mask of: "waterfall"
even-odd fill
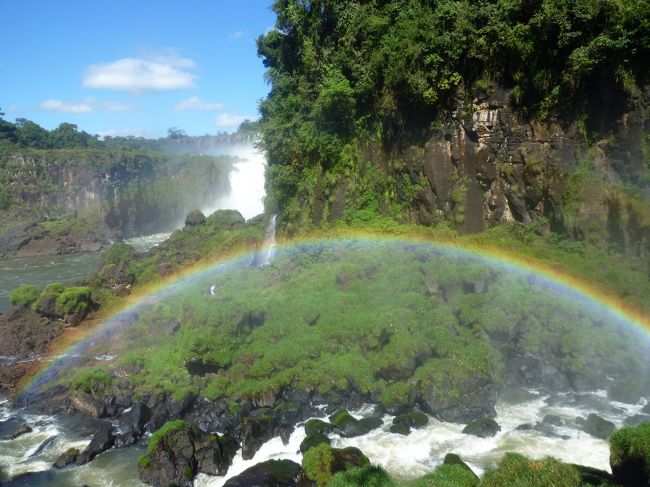
[[[264,245],[264,252],[260,262],[259,267],[265,267],[271,264],[274,259],[275,255],[275,247],[276,243],[275,240],[276,222],[277,214],[273,214],[271,218],[267,227],[265,236]]]

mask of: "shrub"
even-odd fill
[[[609,441],[610,447],[610,464],[615,481],[624,485],[635,486],[643,486],[650,485],[650,423],[644,423],[634,428],[628,427],[623,428],[612,435]]]
[[[41,298],[49,296],[57,296],[61,294],[65,289],[65,288],[62,284],[57,282],[54,282],[47,285],[43,291],[40,296]]]
[[[481,487],[507,487],[515,485],[530,487],[546,487],[551,485],[557,487],[578,487],[582,485],[581,478],[576,469],[551,457],[547,457],[541,460],[533,460],[517,453],[506,453],[496,470],[488,471],[483,478]]]
[[[87,310],[90,301],[91,291],[89,287],[70,287],[65,289],[62,293],[58,295],[56,302],[56,311],[62,313],[69,315],[76,314]]]
[[[112,380],[108,373],[104,370],[88,368],[79,370],[73,377],[70,383],[71,389],[76,390],[80,390],[93,395],[104,392],[111,387]]]
[[[21,285],[11,291],[10,296],[10,301],[12,305],[23,306],[27,306],[35,302],[40,296],[41,292],[39,288],[35,286],[31,285]]]
[[[332,477],[332,470],[335,460],[331,447],[326,444],[322,444],[307,451],[303,456],[302,466],[308,478],[316,482],[319,487],[326,486]]]
[[[108,247],[102,256],[102,267],[111,264],[115,265],[119,264],[123,260],[127,261],[131,260],[133,256],[136,252],[135,248],[128,244],[124,243],[116,243]]]

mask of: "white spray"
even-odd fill
[[[234,167],[229,176],[231,190],[228,194],[221,196],[211,205],[202,209],[203,213],[208,215],[219,209],[233,209],[239,211],[246,220],[264,212],[263,199],[265,195],[264,184],[266,161],[264,154],[251,146],[240,146],[229,150],[226,154],[238,157],[239,161],[235,163]]]

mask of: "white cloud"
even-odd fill
[[[41,110],[62,112],[65,113],[88,113],[94,110],[113,111],[128,111],[136,108],[132,105],[120,102],[108,101],[99,101],[92,98],[85,98],[84,100],[74,101],[66,101],[58,99],[50,99],[45,101],[37,107]]]
[[[215,120],[215,125],[218,127],[227,127],[238,126],[246,120],[254,121],[258,118],[255,116],[245,116],[227,113],[222,113],[217,116]]]
[[[198,97],[194,96],[180,101],[174,106],[174,111],[187,111],[191,110],[208,111],[215,111],[224,108],[224,104],[208,102]]]
[[[22,110],[16,105],[11,105],[5,110],[4,110],[6,113],[11,114],[15,114],[20,112]]]
[[[83,81],[83,86],[89,88],[101,88],[140,93],[148,91],[164,91],[190,89],[195,88],[195,82],[196,76],[186,70],[195,67],[195,63],[190,59],[180,57],[175,54],[169,54],[155,56],[149,59],[135,58],[124,58],[109,63],[93,64],[86,69]]]
[[[243,37],[248,33],[245,31],[238,31],[234,32],[229,35],[229,39],[238,39]]]

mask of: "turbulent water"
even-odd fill
[[[9,479],[29,472],[38,474],[14,480],[10,485],[35,487],[46,486],[75,487],[82,485],[128,487],[145,485],[139,481],[136,456],[142,454],[143,449],[139,447],[128,449],[116,449],[106,452],[85,466],[56,471],[51,469],[56,458],[70,448],[84,449],[90,441],[90,430],[77,420],[67,417],[58,417],[30,414],[11,409],[5,400],[0,399],[0,466]],[[33,431],[11,441],[5,437],[24,424],[29,424]],[[47,440],[48,442],[41,452],[36,452]]]
[[[430,417],[428,427],[413,431],[407,436],[389,432],[393,416],[383,416],[384,426],[357,438],[343,438],[333,435],[332,447],[342,447],[355,446],[365,453],[373,464],[383,467],[395,478],[403,480],[414,479],[432,471],[442,462],[446,454],[452,452],[459,454],[477,474],[482,475],[486,469],[497,464],[505,452],[514,451],[536,459],[551,455],[565,461],[610,471],[608,442],[596,438],[572,426],[549,426],[549,431],[544,433],[536,430],[516,430],[521,424],[535,424],[541,422],[546,415],[557,415],[570,425],[578,417],[584,417],[593,412],[615,423],[618,428],[622,427],[625,418],[639,413],[646,401],[633,405],[607,401],[605,391],[597,391],[581,396],[589,406],[569,406],[564,403],[570,402],[568,394],[560,394],[552,397],[539,395],[536,391],[530,391],[530,398],[522,402],[507,402],[503,400],[498,403],[496,420],[503,429],[493,438],[480,438],[462,433],[463,424],[442,422]],[[252,459],[246,461],[238,454],[225,477],[212,477],[201,474],[194,483],[198,487],[221,487],[229,478],[258,463],[271,459],[288,459],[300,463],[299,445],[305,437],[304,428],[298,426],[285,446],[278,436],[265,444]],[[368,415],[371,407],[352,413],[358,418]]]

